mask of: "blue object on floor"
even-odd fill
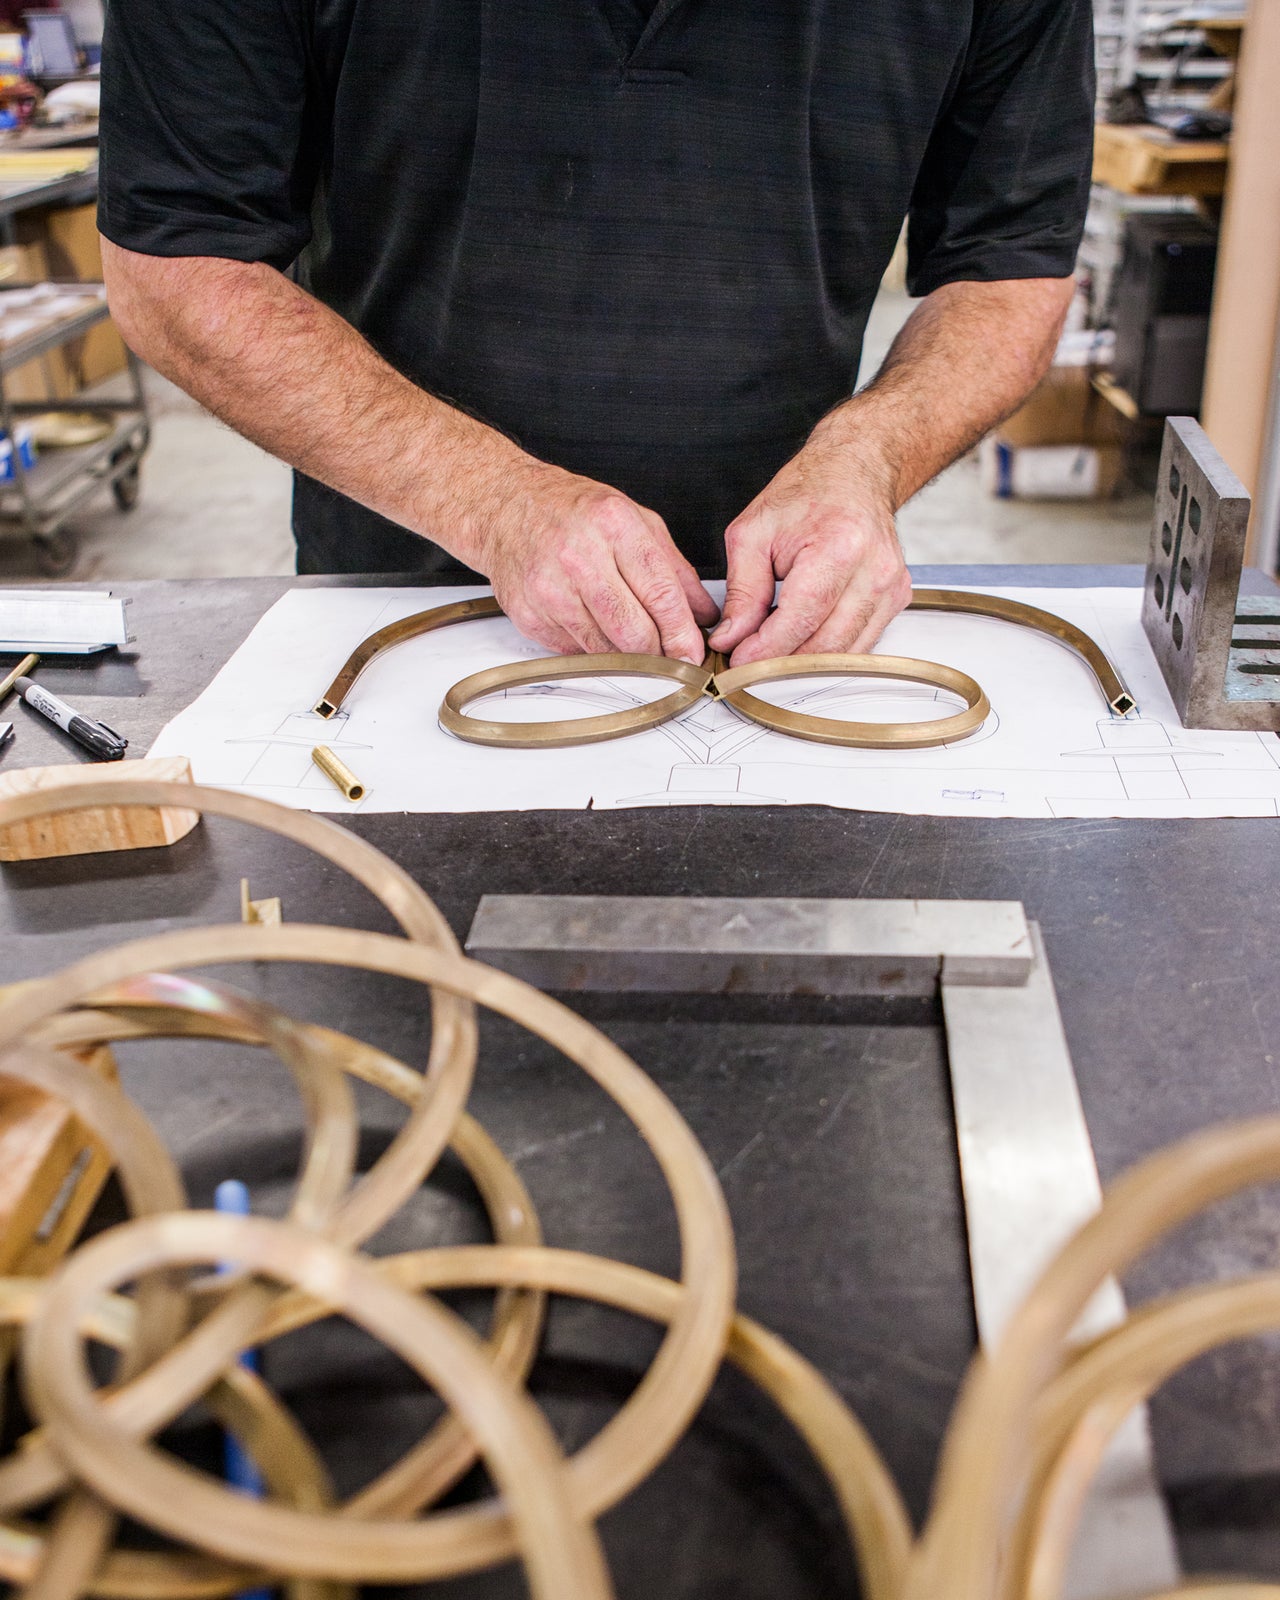
[[[224,1446],[224,1474],[227,1481],[236,1491],[260,1500],[264,1493],[263,1479],[255,1463],[232,1433],[226,1432]],[[248,1187],[240,1180],[225,1180],[217,1186],[215,1193],[215,1210],[228,1215],[247,1216],[252,1213]],[[263,1588],[243,1591],[237,1600],[272,1600],[272,1590]],[[240,1364],[253,1372],[259,1367],[254,1351],[247,1351],[240,1357]]]

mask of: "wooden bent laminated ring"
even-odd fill
[[[635,1487],[668,1454],[701,1404],[721,1363],[733,1313],[736,1274],[733,1238],[722,1192],[706,1155],[665,1095],[612,1042],[572,1011],[514,978],[448,952],[377,934],[333,927],[232,925],[165,934],[97,953],[13,997],[4,1010],[0,1049],[23,1032],[137,974],[238,961],[265,960],[341,965],[408,978],[507,1016],[555,1047],[597,1081],[642,1133],[669,1185],[681,1244],[683,1298],[651,1367],[621,1411],[566,1466],[575,1517],[594,1518]],[[348,1522],[348,1554],[323,1570],[339,1579],[358,1569],[366,1582],[464,1572],[516,1555],[522,1545],[501,1502],[492,1501],[409,1525],[412,1531],[389,1535],[390,1523]],[[210,1340],[199,1353],[186,1341],[157,1361],[144,1379],[151,1392],[170,1386],[196,1394],[234,1355],[235,1342]],[[125,1441],[116,1436],[117,1467],[90,1482],[103,1499],[135,1514],[142,1508],[127,1493],[141,1478],[119,1470]],[[195,1524],[177,1524],[191,1507],[167,1504],[175,1485],[168,1481],[163,1504],[151,1504],[151,1521],[172,1534],[201,1542]],[[227,1528],[217,1553],[252,1565],[270,1563],[268,1548]],[[242,1520],[259,1519],[232,1491],[208,1489],[237,1508]],[[294,1547],[289,1567],[304,1574],[317,1551]],[[39,1321],[28,1330],[28,1353],[40,1344]],[[191,1361],[210,1358],[210,1372],[193,1374]],[[114,1432],[104,1416],[96,1428]]]

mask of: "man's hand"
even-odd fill
[[[819,421],[808,442],[727,530],[728,583],[725,615],[709,641],[738,665],[787,654],[870,650],[892,618],[909,603],[911,588],[894,528],[895,513],[908,499],[1018,406],[1048,369],[1075,286],[1070,278],[948,283],[923,299],[902,328],[874,382]],[[766,620],[777,578],[784,580],[777,611]]]
[[[869,651],[891,619],[910,602],[911,586],[896,534],[892,498],[883,475],[855,451],[816,435],[725,531],[728,574],[723,620],[710,637],[712,647],[732,654],[732,665],[799,653]],[[769,614],[774,602],[775,578],[783,580],[777,610]]]
[[[714,622],[719,610],[674,544],[662,518],[610,487],[532,459],[513,479],[499,511],[490,519],[477,563],[490,579],[500,605],[523,634],[560,653],[620,651],[641,654],[659,654],[701,665],[706,652],[700,627]]]

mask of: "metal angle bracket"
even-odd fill
[[[1019,902],[572,896],[484,896],[466,942],[467,954],[551,991],[810,996],[940,996],[945,1024],[976,1312],[983,1347],[994,1349],[1008,1319],[1052,1256],[1101,1203],[1101,1185],[1040,932]],[[1155,1474],[1145,1407],[1133,1412],[1108,1451],[1081,1520],[1065,1593],[1066,1600],[1099,1600],[1114,1593],[1174,1588],[1180,1576],[1173,1534]],[[1088,1306],[1078,1334],[1094,1336],[1124,1318],[1122,1289],[1110,1280]]]
[[[1250,507],[1250,495],[1193,418],[1175,417],[1166,420],[1142,610],[1143,625],[1183,725],[1193,729],[1280,731],[1280,600],[1240,594]]]

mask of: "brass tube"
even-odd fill
[[[356,802],[363,799],[367,791],[360,779],[326,746],[316,746],[312,752],[313,761],[343,794],[348,801]]]

